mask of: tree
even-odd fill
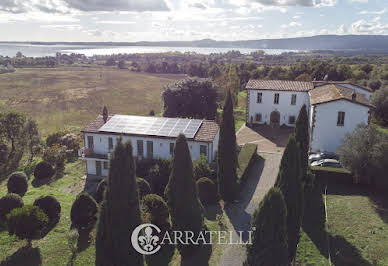
[[[198,179],[196,183],[199,196],[200,200],[203,205],[212,204],[216,202],[217,202],[218,198],[217,192],[217,188],[214,182],[210,179],[206,177],[202,177]]]
[[[55,171],[54,170],[50,164],[44,161],[43,161],[41,162],[40,162],[35,166],[34,173],[35,178],[39,180],[49,179],[50,178],[54,175]]]
[[[30,155],[29,160],[29,162],[33,162],[34,156],[40,153],[42,149],[41,141],[39,136],[38,127],[38,126],[35,120],[29,119],[28,119],[25,126],[25,135],[27,139],[28,143],[27,143]]]
[[[97,220],[98,208],[96,201],[87,193],[80,193],[77,197],[72,206],[70,215],[71,217],[72,227],[76,227],[80,234],[85,232],[89,232],[94,226]]]
[[[54,225],[58,223],[60,218],[61,210],[61,206],[57,199],[55,197],[51,196],[41,196],[34,201],[33,205],[39,207],[44,211],[47,216],[49,220],[48,221],[50,225]]]
[[[232,95],[232,96],[233,103],[236,107],[238,103],[238,94],[240,91],[240,81],[239,77],[237,73],[236,66],[234,65],[230,65],[228,75],[227,89]]]
[[[118,68],[121,69],[126,69],[125,61],[124,60],[120,60],[118,64]]]
[[[8,194],[1,198],[0,199],[0,220],[1,222],[5,222],[6,220],[6,215],[10,213],[13,209],[22,207],[24,204],[22,198],[17,194],[12,193],[8,193]]]
[[[195,182],[193,175],[193,168],[190,153],[186,139],[184,135],[180,134],[176,141],[172,165],[172,169],[168,184],[165,191],[165,196],[167,199],[167,203],[171,217],[173,231],[192,231],[196,237],[202,229],[203,223],[203,208],[199,200]],[[189,254],[195,246],[178,244],[178,249],[182,256]]]
[[[98,221],[96,240],[96,265],[106,266],[107,265],[143,265],[143,259],[142,255],[135,251],[130,242],[130,234],[141,222],[138,192],[135,174],[136,173],[135,164],[131,142],[123,144],[120,138],[116,146],[110,161],[110,169],[104,199],[102,203],[101,210]]]
[[[374,92],[372,96],[371,103],[376,107],[374,110],[374,116],[380,121],[385,124],[388,124],[388,85],[387,87],[381,88]]]
[[[309,134],[308,117],[306,105],[303,105],[300,110],[298,117],[296,121],[295,132],[295,137],[296,141],[299,146],[301,154],[300,157],[300,161],[302,169],[302,180],[304,180],[307,173],[308,161],[309,139]]]
[[[27,191],[28,187],[28,183],[26,174],[23,172],[15,172],[10,175],[7,183],[8,193],[14,193],[20,195],[21,197],[24,196]]]
[[[302,81],[311,82],[312,80],[311,76],[307,73],[302,73],[304,74],[301,74],[294,79],[297,81]]]
[[[31,246],[31,241],[34,239],[38,239],[42,237],[42,233],[48,222],[48,218],[46,214],[39,207],[30,205],[26,205],[22,207],[14,209],[7,215],[7,225],[8,231],[10,235],[15,235],[21,239],[27,239],[28,243],[28,246]]]
[[[293,260],[295,256],[300,234],[300,228],[302,221],[304,207],[303,202],[303,189],[301,177],[302,173],[302,169],[300,163],[300,150],[296,141],[295,137],[291,135],[286,146],[281,162],[275,186],[280,188],[280,190],[283,194],[287,208],[287,220],[288,242],[288,249],[289,261]]]
[[[230,91],[228,91],[223,110],[222,115],[222,119],[220,127],[219,140],[218,146],[217,167],[218,190],[220,195],[223,199],[227,201],[231,201],[235,199],[237,192],[237,168],[238,162],[237,158],[236,143],[235,126],[233,114],[233,105]]]
[[[285,200],[279,188],[272,187],[267,193],[254,213],[251,222],[251,227],[254,228],[252,239],[252,245],[247,245],[247,262],[243,265],[256,266],[264,266],[268,265],[279,266],[284,266],[288,265],[287,227],[287,212]]]

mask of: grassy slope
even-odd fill
[[[110,113],[139,114],[147,114],[152,109],[159,113],[161,109],[161,92],[164,85],[175,80],[183,77],[183,75],[154,75],[110,68],[98,68],[64,67],[62,68],[34,69],[17,69],[15,73],[1,74],[0,79],[0,111],[12,109],[22,111],[27,113],[37,120],[44,134],[51,132],[66,126],[78,129],[94,118],[101,112],[102,106],[106,105]]]

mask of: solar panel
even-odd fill
[[[177,137],[181,132],[188,138],[194,138],[194,137],[202,123],[202,120],[172,118],[144,117],[140,116],[118,115],[114,115],[111,119],[100,128],[99,131],[106,132],[122,133],[131,134],[148,135],[170,137]]]

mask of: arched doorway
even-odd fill
[[[270,115],[270,125],[273,127],[279,127],[280,125],[280,112],[276,110],[274,111],[272,111]]]

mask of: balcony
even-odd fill
[[[101,154],[95,153],[93,149],[84,147],[82,147],[82,148],[78,150],[78,155],[79,159],[83,160],[88,159],[92,159],[109,160],[111,157],[111,153],[109,152],[106,154]]]

